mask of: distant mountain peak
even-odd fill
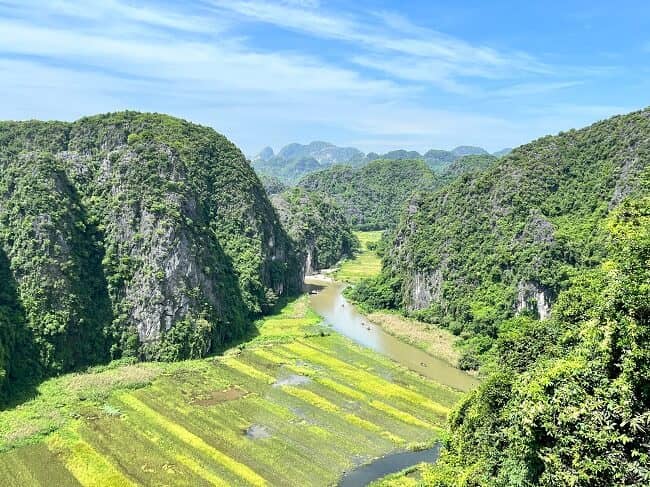
[[[295,182],[308,173],[341,164],[356,166],[363,165],[378,159],[389,160],[402,160],[413,159],[424,160],[433,171],[442,171],[457,159],[469,155],[490,155],[483,148],[472,146],[459,146],[451,151],[435,149],[431,149],[424,154],[418,152],[401,149],[393,150],[383,154],[372,152],[365,154],[355,147],[340,147],[325,141],[316,140],[306,144],[292,143],[282,147],[278,153],[274,155],[271,148],[267,147],[253,159],[254,166],[259,173],[276,177],[286,182]]]
[[[489,153],[485,149],[475,146],[459,146],[450,151],[456,156],[460,157],[468,155],[486,155]]]
[[[253,158],[253,161],[267,161],[269,160],[275,156],[273,149],[268,146],[264,148]]]

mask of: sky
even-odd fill
[[[458,145],[478,145],[494,151],[650,105],[650,1],[519,1],[347,0],[203,0],[199,1],[57,0],[0,0],[0,119],[75,119],[83,116],[127,109],[167,113],[215,128],[235,142],[250,157],[268,144],[276,150],[288,143],[321,140],[368,151],[448,149]]]

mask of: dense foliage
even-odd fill
[[[293,188],[281,194],[273,196],[271,200],[279,215],[281,222],[291,238],[295,241],[295,247],[304,252],[304,268],[306,275],[314,271],[331,267],[343,258],[352,256],[359,248],[359,243],[341,209],[324,194],[306,191],[299,188]]]
[[[278,178],[264,174],[260,174],[259,178],[268,196],[279,194],[287,190],[288,186]]]
[[[456,159],[439,172],[439,177],[436,182],[435,189],[441,188],[453,182],[461,176],[472,173],[477,173],[487,170],[497,159],[497,157],[487,154],[481,155],[468,155]]]
[[[42,365],[54,373],[108,358],[107,324],[111,319],[111,307],[101,266],[101,254],[97,246],[97,234],[87,217],[76,192],[58,161],[48,153],[27,152],[19,154],[3,167],[0,177],[0,192],[2,199],[0,210],[0,238],[18,286],[20,298]]]
[[[598,266],[607,255],[605,219],[624,197],[640,191],[642,178],[650,160],[650,109],[597,123],[585,129],[547,137],[520,147],[479,173],[466,173],[436,192],[423,192],[409,200],[408,209],[385,259],[382,275],[374,281],[359,287],[355,298],[377,306],[399,307],[429,321],[440,323],[466,338],[467,355],[463,362],[466,367],[477,366],[477,357],[492,347],[501,323],[517,314],[546,318],[559,292],[567,288],[577,271]]]
[[[280,295],[300,289],[300,263],[289,238],[283,230],[261,184],[238,148],[213,130],[163,115],[126,112],[83,118],[75,123],[7,122],[0,124],[0,246],[11,274],[0,293],[0,365],[10,377],[12,356],[24,352],[14,346],[23,316],[41,368],[47,373],[56,373],[124,354],[157,359],[174,359],[203,355],[228,340],[243,335],[250,323],[250,317],[271,308]]]
[[[414,191],[421,189],[431,189],[435,184],[435,175],[422,160],[377,160],[359,168],[347,166],[335,166],[330,169],[310,174],[299,182],[299,186],[312,191],[319,191],[328,195],[342,207],[348,219],[356,228],[366,230],[383,229],[395,226],[408,199]]]
[[[442,172],[453,163],[459,159],[468,156],[488,156],[489,154],[483,148],[471,146],[460,146],[450,151],[438,150],[434,149],[426,152],[423,156],[425,161],[435,172]]]
[[[470,394],[453,413],[447,450],[438,464],[426,477],[426,484],[438,486],[597,486],[650,485],[650,198],[646,197],[623,203],[609,220],[610,258],[597,268],[581,272],[573,278],[571,287],[560,294],[551,320],[541,321],[520,317],[503,323],[489,367],[492,371],[476,392]]]

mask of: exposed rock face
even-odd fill
[[[650,143],[650,108],[642,111],[600,122],[584,129],[543,138],[520,147],[478,172],[469,172],[437,191],[423,191],[406,205],[391,248],[384,263],[382,283],[391,283],[396,289],[395,303],[402,303],[410,310],[427,309],[426,317],[479,333],[495,335],[498,322],[517,313],[528,311],[542,319],[547,319],[555,296],[569,284],[574,271],[598,265],[607,256],[605,221],[609,212],[627,196],[647,191]]]
[[[520,314],[526,311],[530,312],[536,317],[542,320],[549,319],[551,310],[551,297],[549,292],[536,283],[528,281],[521,281],[517,288],[517,296],[515,304],[516,314]]]
[[[210,129],[165,116],[127,112],[82,119],[72,124],[31,122],[0,124],[0,243],[7,253],[31,326],[35,330],[46,369],[61,370],[129,352],[164,359],[203,355],[226,340],[242,335],[249,325],[251,317],[270,308],[279,296],[299,290],[302,283],[299,259],[261,185],[239,149]]]
[[[273,195],[271,200],[278,213],[283,226],[294,241],[296,247],[302,250],[302,269],[305,276],[320,270],[333,266],[342,258],[351,256],[358,247],[358,242],[352,231],[341,210],[324,194],[308,192],[298,188],[294,188],[281,194]]]
[[[442,273],[440,269],[429,271],[417,271],[413,273],[411,278],[406,283],[405,293],[408,297],[406,308],[410,311],[425,309],[429,307],[434,303],[440,303],[442,296]]]

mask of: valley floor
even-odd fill
[[[459,339],[448,331],[433,325],[425,323],[403,316],[396,312],[377,311],[366,315],[369,321],[379,326],[389,334],[432,355],[445,361],[456,367],[461,353],[453,346]],[[381,271],[381,260],[375,252],[369,249],[373,244],[377,244],[381,238],[382,231],[360,231],[355,233],[361,244],[361,250],[355,258],[343,261],[339,267],[332,272],[336,279],[353,285],[363,279],[374,277]]]
[[[354,258],[343,261],[333,274],[337,280],[353,284],[363,279],[377,275],[381,270],[381,259],[375,252],[369,249],[369,244],[375,244],[381,239],[382,231],[359,231],[355,233],[361,245],[359,254]]]
[[[53,379],[41,385],[38,397],[0,415],[1,453],[0,458],[0,485],[79,485],[96,486],[161,485],[332,485],[349,468],[396,450],[434,442],[450,408],[459,397],[459,392],[426,380],[392,362],[320,326],[320,319],[310,310],[306,295],[286,305],[279,313],[258,323],[259,335],[244,346],[232,350],[222,357],[171,364],[148,364],[126,365]]]
[[[232,349],[220,357],[176,363],[115,363],[79,374],[70,374],[41,383],[35,397],[0,413],[0,485],[24,486],[233,485],[334,485],[345,471],[391,452],[434,444],[445,422],[448,411],[460,397],[460,392],[426,379],[322,326],[320,317],[310,308],[307,295],[287,303],[279,312],[256,323],[257,334],[252,340]],[[367,250],[357,259],[344,263],[340,271],[347,276],[365,276],[377,270],[376,256]],[[364,245],[379,235],[360,234]]]

